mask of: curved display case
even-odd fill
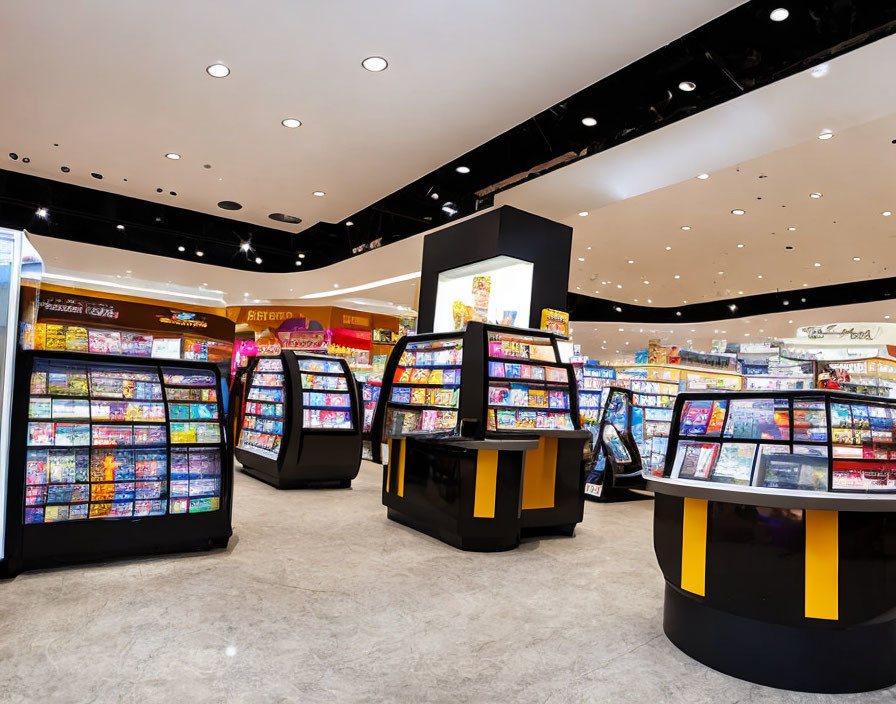
[[[358,474],[361,458],[361,421],[356,384],[347,363],[342,359],[284,349],[277,357],[254,358],[249,364],[247,388],[241,416],[240,431],[235,453],[245,472],[280,489],[330,485],[347,488]]]
[[[634,394],[627,388],[607,387],[594,451],[594,463],[585,477],[585,495],[594,499],[606,498],[617,489],[645,489],[643,470],[647,469],[642,460],[641,449],[642,443],[638,441],[638,433],[643,440],[643,420],[644,411],[633,404]]]
[[[664,616],[665,634],[685,653],[722,672],[765,685],[812,692],[859,692],[896,684],[896,593],[892,588],[896,565],[896,401],[825,390],[682,394],[677,397],[663,477],[646,476],[647,486],[655,492],[654,548],[666,581]]]
[[[546,332],[472,322],[461,332],[407,336],[398,343],[388,361],[372,430],[385,443],[383,497],[390,517],[462,549],[487,551],[514,548],[523,534],[556,532],[571,535],[583,514],[583,453],[592,435],[580,429],[572,367],[560,362],[556,336]]]

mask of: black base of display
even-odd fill
[[[850,693],[870,691],[888,687],[896,683],[896,620],[880,621],[847,628],[831,626],[822,621],[807,621],[805,626],[782,625],[743,617],[707,606],[700,597],[688,595],[666,582],[663,628],[668,638],[681,650],[698,661],[723,673],[759,684],[790,690],[823,693]]]
[[[285,479],[280,475],[273,476],[266,473],[244,465],[241,469],[246,474],[260,480],[269,485],[279,489],[312,489],[316,488],[323,489],[343,489],[351,487],[352,479],[295,480],[297,479]]]
[[[461,550],[479,552],[498,552],[510,550],[518,546],[520,542],[520,534],[488,537],[479,536],[467,537],[442,529],[427,521],[414,518],[389,506],[386,513],[389,519],[430,536]]]

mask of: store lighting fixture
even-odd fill
[[[772,21],[779,22],[786,20],[789,16],[789,11],[785,8],[777,8],[771,11],[769,16]]]
[[[387,60],[379,56],[371,56],[362,60],[361,64],[363,68],[371,72],[380,72],[386,69],[388,66]]]
[[[646,285],[649,285],[649,280],[645,280],[642,282]]]
[[[438,200],[439,199],[439,195],[437,192],[433,192],[430,194],[430,198],[434,200]]]
[[[613,309],[617,312],[622,312],[622,308],[618,306],[617,306]]]
[[[730,212],[734,215],[740,216],[745,214],[745,211],[742,209],[734,209]]]
[[[318,197],[322,197],[326,195],[326,193],[322,191],[315,191],[311,194],[314,196]]]
[[[591,245],[590,247],[589,245],[586,249],[587,251],[591,251],[592,249]]]
[[[597,125],[597,120],[593,117],[587,116],[589,117],[584,117],[581,121],[584,126],[588,127],[592,127]]]
[[[256,257],[255,259],[255,263],[257,264],[261,264],[263,260],[262,259],[261,257]]]
[[[247,252],[251,250],[251,245],[249,241],[246,241],[241,243],[240,248],[243,252]]]
[[[788,227],[787,230],[790,231],[796,231],[797,228],[795,227]]]
[[[670,251],[672,249],[671,246],[666,246],[665,249],[666,251]]]
[[[822,193],[818,192],[814,192],[809,194],[809,197],[815,199],[820,199],[823,195]]]
[[[627,263],[630,264],[634,264],[634,260],[627,260]]]
[[[816,262],[814,263],[814,267],[820,267],[822,263]]]
[[[452,217],[459,212],[457,206],[452,202],[448,201],[443,204],[441,209],[443,213],[444,213],[450,217]]]
[[[693,81],[683,81],[678,84],[679,89],[685,92],[690,92],[696,89],[696,85]]]
[[[724,271],[717,271],[718,275],[724,275]]]
[[[589,215],[588,211],[581,211],[583,212],[579,212],[578,215],[581,217],[585,217]]]
[[[737,246],[737,248],[744,248],[745,245],[742,243],[738,243]]]
[[[883,211],[882,214],[882,216],[887,217],[891,216],[893,212],[889,211]]]
[[[197,257],[202,257],[204,256],[204,252],[201,250],[196,250],[195,253]]]
[[[299,259],[303,259],[307,256],[306,255],[305,253],[298,253],[298,255],[297,255]]]
[[[183,246],[178,246],[178,250],[179,252],[183,252],[185,251],[185,247]]]
[[[698,174],[696,178],[701,180],[705,180],[709,178],[711,174],[705,173],[700,173],[702,174]]]
[[[760,274],[758,275],[757,276],[758,279],[762,279],[763,277],[764,276]]]
[[[674,275],[674,279],[680,279],[680,275],[676,274]]]
[[[681,226],[681,230],[687,231],[691,230],[691,227],[689,226]]]
[[[206,68],[207,73],[211,76],[217,78],[222,78],[228,76],[231,70],[225,65],[221,63],[214,63]]]
[[[580,257],[579,256],[578,261],[583,262],[585,261],[584,257]]]
[[[682,315],[681,311],[676,311],[676,316],[680,317]]]
[[[171,160],[178,160],[182,157],[179,154],[175,153],[171,152],[173,153],[167,153],[166,152],[165,157]]]
[[[48,210],[45,208],[41,207],[36,210],[35,215],[38,217],[42,219],[46,219],[48,216]]]
[[[456,172],[462,174],[469,174],[470,172],[470,168],[462,165],[455,168]]]
[[[301,266],[303,264],[302,261],[298,260],[296,260],[295,265],[297,266]]]
[[[45,273],[41,276],[45,278],[71,282],[138,292],[154,294],[158,295],[162,297],[171,296],[194,299],[213,302],[223,302],[222,297],[183,293],[173,291],[122,284],[110,281],[98,280],[51,273]],[[208,293],[223,293],[222,291],[214,290],[209,290]]]
[[[621,284],[617,284],[616,286],[619,290],[620,288],[621,290],[622,286]]]
[[[811,72],[812,77],[817,78],[826,76],[829,72],[829,64],[825,63],[817,66],[812,69]]]
[[[647,301],[648,303],[652,303],[652,299],[648,298]]]
[[[831,139],[834,135],[832,130],[828,129],[823,129],[818,136],[818,139],[822,140],[826,140]]]
[[[281,121],[281,125],[285,127],[293,129],[301,126],[301,121],[297,119],[293,118],[287,118]]]
[[[886,315],[885,314],[884,319],[890,319],[890,315]]]
[[[115,226],[117,230],[121,231],[125,230],[125,226],[123,224],[119,224]]]
[[[337,292],[331,291],[325,291],[303,295],[301,299],[311,299],[322,298],[335,295],[347,294],[400,282],[407,281],[420,278],[421,272],[417,271],[406,274],[379,280],[364,284],[345,288]]]
[[[853,261],[857,262],[862,260],[861,259],[860,257],[859,257],[853,257]]]
[[[353,221],[349,220],[347,221],[346,221],[345,225],[350,227],[354,225]]]

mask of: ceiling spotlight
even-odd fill
[[[339,287],[339,285],[334,283],[333,286],[334,289],[338,289]]]
[[[183,252],[185,251],[185,247],[183,246],[178,246],[178,250],[179,252]]]
[[[430,198],[434,200],[438,200],[439,198],[439,197],[438,193],[434,192],[433,192],[430,194]]]
[[[729,304],[729,309],[733,312],[737,310],[737,305],[735,304]]]
[[[787,230],[790,231],[796,231],[797,228],[795,227],[788,227]]]
[[[622,312],[622,311],[621,307],[617,306],[613,309],[617,312]]]
[[[382,57],[376,56],[372,56],[364,59],[361,63],[362,67],[371,72],[380,72],[384,70],[388,67],[388,62]]]
[[[304,263],[300,260],[296,260],[295,264],[296,266],[300,266]]]
[[[760,274],[758,275],[757,276],[758,279],[762,279],[763,277],[764,276]]]
[[[676,316],[680,317],[683,314],[679,311],[676,311]]]
[[[892,212],[890,211],[883,211],[882,214],[882,216],[888,217],[892,215]]]
[[[297,128],[301,126],[301,121],[297,119],[293,118],[287,118],[281,121],[281,125],[288,128]]]
[[[622,287],[622,285],[620,284],[618,284],[616,285],[618,289],[621,289]]]
[[[228,76],[231,70],[225,65],[221,63],[216,63],[211,65],[206,68],[207,73],[213,77],[218,78],[222,78]]]
[[[586,260],[582,257],[580,257],[579,256],[578,261],[583,262]]]
[[[683,81],[678,84],[679,89],[685,92],[690,92],[696,89],[696,85],[693,81]]]
[[[243,252],[247,252],[251,250],[251,246],[250,242],[246,241],[246,242],[241,243],[240,248]]]
[[[789,304],[789,300],[786,300],[786,299],[782,301],[782,303],[784,306],[788,306]]]
[[[833,131],[829,129],[823,129],[819,135],[818,134],[818,139],[823,140],[828,140],[834,136]]]
[[[462,174],[466,174],[470,173],[470,168],[466,166],[459,166],[455,168],[456,172]]]
[[[165,157],[172,160],[178,160],[182,157],[179,154],[175,153],[167,153],[166,152]]]
[[[448,201],[443,204],[441,209],[444,213],[450,217],[452,217],[459,212],[457,206],[452,202]]]
[[[853,257],[853,261],[857,261],[855,262],[861,261],[861,258],[859,257]]]
[[[318,197],[322,197],[326,195],[326,193],[322,191],[315,191],[311,194],[314,196]]]
[[[126,228],[125,227],[123,224],[119,224],[115,226],[117,230],[122,231]]]
[[[582,211],[577,214],[581,217],[585,217],[588,216],[589,213],[586,211]]]
[[[789,16],[789,11],[785,8],[777,8],[772,11],[769,16],[772,21],[779,22],[786,20]]]
[[[814,263],[814,267],[820,267],[822,263],[816,262]]]
[[[303,259],[306,257],[305,253],[299,253],[298,256],[299,259]]]
[[[829,65],[826,63],[820,65],[813,68],[811,72],[812,77],[819,78],[827,75],[829,71]]]
[[[197,257],[202,257],[204,256],[204,252],[201,250],[196,250],[195,254],[196,254]]]
[[[353,221],[349,220],[345,222],[345,225],[350,227],[354,225]]]
[[[634,264],[634,260],[628,260],[627,263],[630,264]]]
[[[741,243],[738,243],[737,246],[739,248],[744,248],[745,245]]]
[[[687,231],[691,230],[691,227],[689,226],[681,226],[681,230]]]
[[[592,127],[597,125],[597,120],[594,118],[589,116],[582,119],[581,121],[583,125],[588,127]]]
[[[255,259],[255,263],[257,264],[261,264],[263,260],[262,259],[261,257],[256,257]]]
[[[821,198],[823,194],[818,192],[814,192],[809,194],[809,198],[817,199]]]
[[[705,173],[700,173],[702,174],[698,174],[696,178],[700,179],[701,180],[705,180],[709,178],[711,174]]]
[[[645,280],[642,282],[646,285],[649,284],[649,280]]]
[[[731,210],[732,214],[740,216],[745,214],[745,211],[741,209],[735,209]]]
[[[48,211],[46,208],[40,207],[42,208],[37,209],[35,213],[36,216],[40,218],[45,219],[48,217]]]

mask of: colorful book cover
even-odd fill
[[[451,370],[443,370],[442,385],[449,386],[458,385],[460,381],[460,371],[451,369]]]
[[[416,384],[425,384],[429,382],[430,370],[425,368],[417,368],[412,370],[410,377],[410,382]]]
[[[406,387],[393,387],[391,402],[409,404],[411,401],[411,389]]]
[[[440,369],[434,369],[429,373],[428,384],[443,384],[444,370]]]
[[[543,408],[548,408],[548,400],[546,391],[543,389],[530,388],[528,392],[528,404],[530,407]]]
[[[505,377],[505,368],[504,363],[500,362],[489,362],[488,364],[490,377],[501,378]]]
[[[517,427],[517,423],[516,412],[512,410],[507,410],[499,409],[497,412],[497,425],[498,429],[512,429]]]
[[[546,374],[545,367],[535,366],[530,367],[531,371],[531,378],[543,381],[546,380]],[[559,379],[562,380],[566,379]]]
[[[46,324],[46,334],[45,349],[50,350],[62,351],[66,349],[66,330],[65,326],[56,324]]]
[[[527,410],[517,411],[517,422],[520,428],[524,428],[528,429],[537,427],[536,426],[537,415],[535,411]]]
[[[506,387],[489,387],[489,405],[502,406],[509,405],[510,399],[510,389]]]
[[[512,384],[510,392],[510,405],[518,407],[524,407],[528,406],[529,391],[527,385],[517,384]]]
[[[80,352],[89,352],[88,333],[87,329],[79,326],[68,326],[65,330],[65,349],[69,351]]]
[[[504,367],[505,369],[505,376],[508,378],[521,378],[521,365],[513,363],[505,363]]]
[[[532,379],[532,367],[529,365],[520,365],[520,378],[527,379]]]
[[[411,389],[411,396],[410,403],[414,405],[426,405],[426,389],[416,388]]]
[[[35,394],[47,394],[47,372],[33,372],[31,376],[30,389],[30,393]]]

